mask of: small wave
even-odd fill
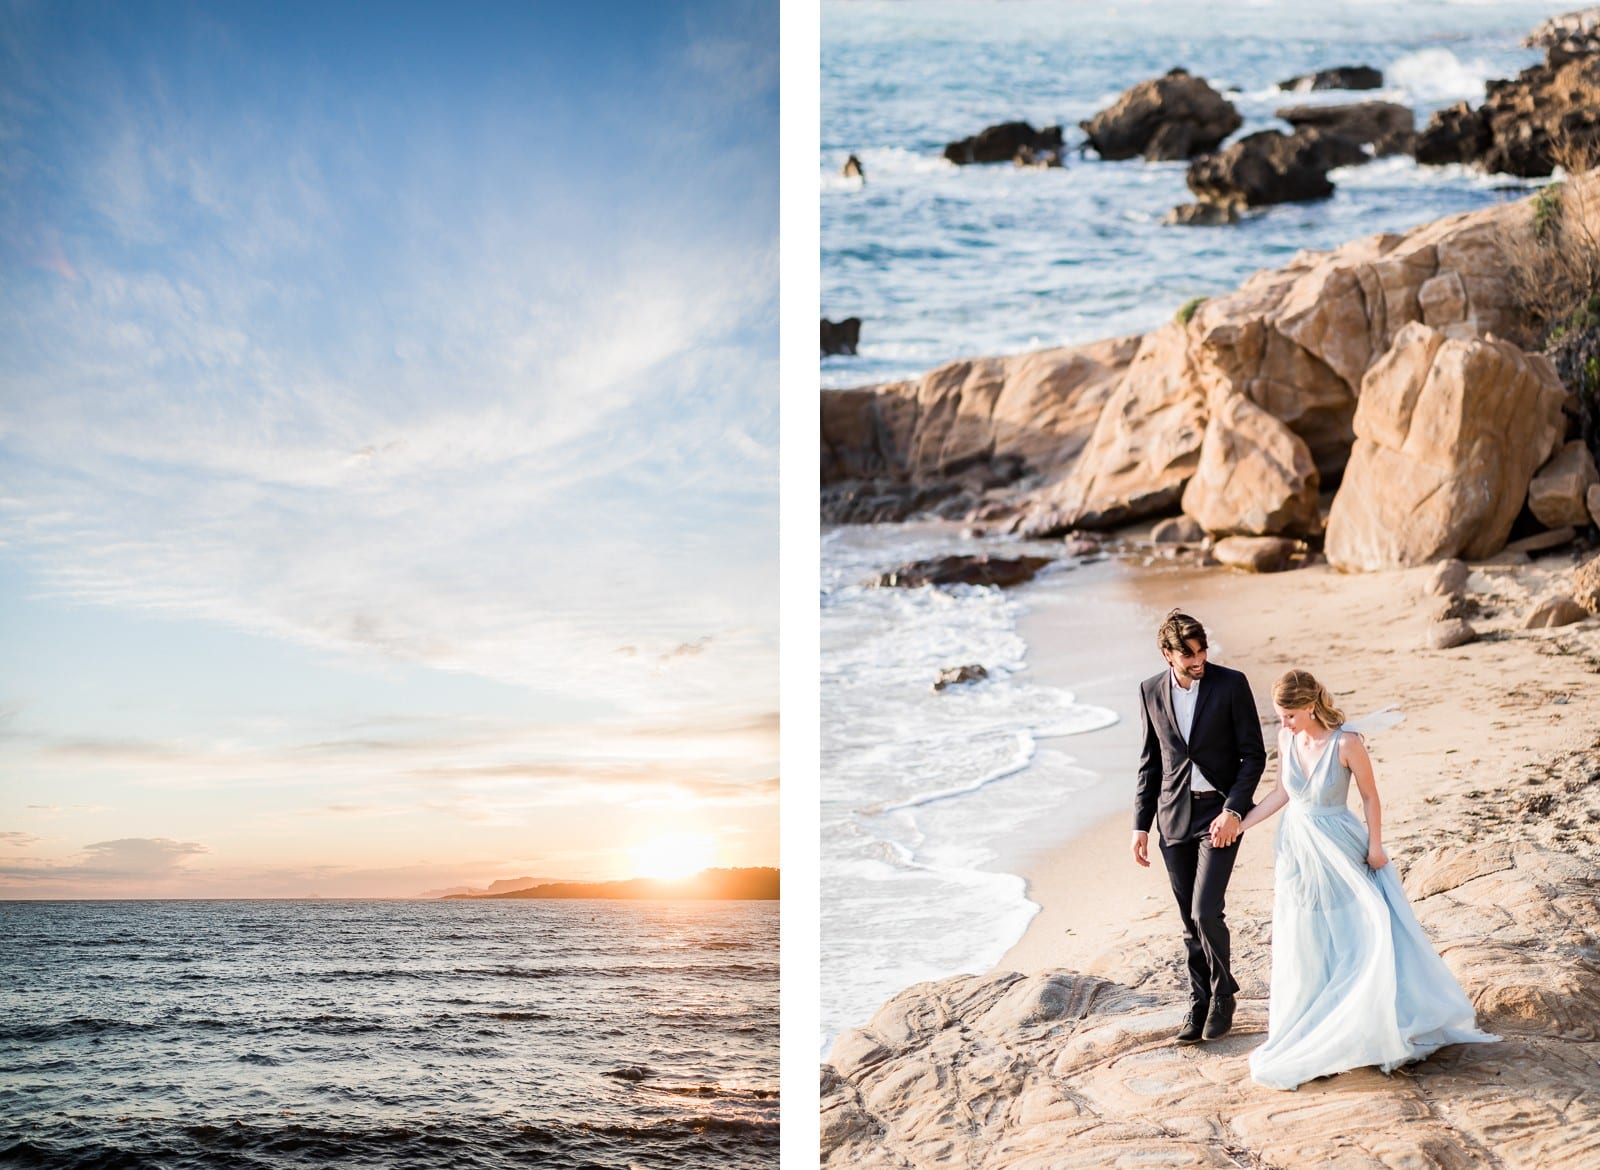
[[[605,1071],[601,1075],[617,1079],[635,1082],[639,1082],[655,1075],[655,1071],[647,1066],[629,1066]]]
[[[472,1013],[473,1015],[500,1020],[513,1021],[547,1021],[554,1018],[548,1013],[533,1011],[484,1011]]]
[[[247,1053],[237,1058],[236,1062],[267,1067],[277,1067],[285,1062],[269,1055],[257,1053]]]
[[[1412,99],[1422,102],[1441,102],[1463,99],[1480,102],[1485,98],[1487,81],[1496,75],[1495,67],[1483,58],[1464,63],[1446,48],[1433,47],[1406,54],[1390,64],[1385,72],[1385,79],[1389,85],[1399,87]]]
[[[994,782],[1015,774],[1028,766],[1034,756],[1035,742],[1031,735],[1017,733],[1015,737],[1016,753],[1010,761],[986,774],[981,774],[970,782],[917,795],[898,802],[882,805],[865,811],[880,814],[914,808],[972,793]]]
[[[149,1029],[157,1025],[122,1020],[93,1017],[78,1017],[64,1021],[27,1023],[0,1026],[0,1041],[46,1042],[123,1031],[140,1031]]]

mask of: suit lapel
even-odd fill
[[[1210,679],[1202,681],[1200,691],[1196,698],[1196,703],[1193,720],[1191,724],[1189,741],[1191,745],[1200,731],[1202,718],[1209,704],[1209,699],[1220,683],[1220,679],[1214,676]]]
[[[1169,725],[1179,740],[1185,742],[1180,726],[1176,717],[1172,695],[1172,679],[1170,671],[1158,682],[1158,701]]]

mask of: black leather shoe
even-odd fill
[[[1205,1020],[1202,1036],[1206,1040],[1215,1040],[1229,1033],[1232,1025],[1236,1001],[1234,996],[1218,996],[1212,1002],[1209,1013]]]
[[[1208,1016],[1208,1004],[1203,1002],[1191,1004],[1188,1023],[1176,1035],[1177,1042],[1181,1044],[1193,1044],[1200,1041]]]

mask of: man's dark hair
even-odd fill
[[[1209,647],[1205,630],[1199,621],[1175,608],[1168,613],[1158,631],[1158,646],[1164,651],[1180,654],[1188,653],[1190,649],[1187,643],[1191,640],[1197,640],[1201,649]]]

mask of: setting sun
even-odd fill
[[[687,877],[713,865],[715,858],[715,842],[709,834],[679,832],[657,836],[634,847],[630,852],[634,876],[668,880]]]

